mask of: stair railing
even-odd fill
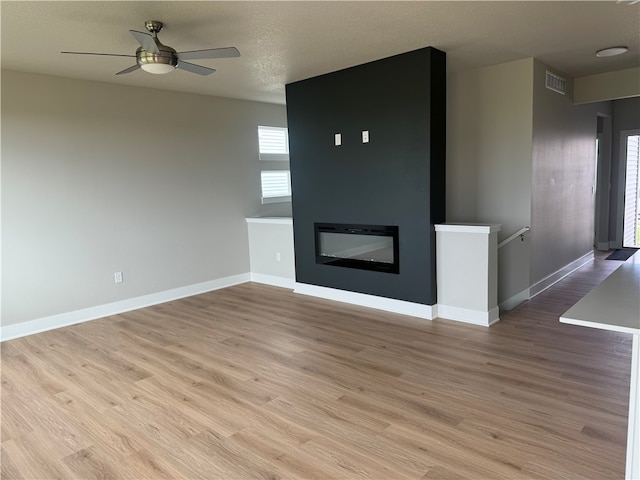
[[[498,249],[501,248],[520,236],[521,241],[524,241],[524,237],[525,233],[529,231],[530,227],[529,226],[525,226],[510,236],[508,237],[498,244]]]

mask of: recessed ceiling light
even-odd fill
[[[625,46],[618,46],[614,47],[611,47],[600,50],[596,52],[596,57],[608,57],[620,55],[626,53],[629,49]]]

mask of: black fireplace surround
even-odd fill
[[[433,48],[425,48],[287,84],[286,95],[292,189],[292,206],[296,283],[427,305],[436,305],[435,232],[433,225],[445,221],[446,147],[446,54]],[[369,257],[370,261],[337,257],[351,247],[321,252],[315,223],[325,222],[359,228],[376,225],[397,226],[400,235],[395,239],[392,234],[375,236],[376,241],[392,236],[393,263],[389,264],[387,258]],[[344,233],[348,237],[359,235],[367,238],[367,232],[343,232],[326,230],[322,233]],[[362,143],[362,131],[369,131],[369,142]],[[334,145],[337,132],[341,134],[341,145]]]
[[[370,225],[361,225],[326,223],[314,223],[316,263],[326,265],[384,272],[398,274],[399,269],[398,226]]]

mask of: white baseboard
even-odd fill
[[[300,283],[295,282],[294,293],[307,295],[387,311],[429,320],[440,318],[485,326],[489,326],[499,321],[499,311],[498,306],[488,312],[484,312],[441,305],[427,305],[354,292]]]
[[[499,304],[500,311],[508,311],[513,309],[522,303],[532,298],[561,280],[594,259],[594,253],[590,252],[552,274],[528,288],[504,301]],[[606,243],[605,251],[610,246]],[[601,248],[599,243],[598,248]]]
[[[440,318],[458,321],[488,327],[496,323],[500,320],[499,315],[499,308],[495,307],[489,311],[481,311],[468,309],[440,304],[437,305],[439,319]]]
[[[500,311],[508,311],[512,310],[522,303],[530,299],[530,289],[528,288],[500,303],[499,306]]]
[[[594,252],[590,250],[590,252],[581,257],[534,284],[530,288],[530,298],[534,297],[566,277],[589,262],[594,260]]]
[[[412,316],[428,320],[431,320],[437,316],[437,306],[427,305],[410,302],[371,295],[312,285],[296,282],[295,285],[294,293],[302,294],[346,303],[373,308],[390,312]]]
[[[253,273],[245,273],[151,294],[111,303],[64,313],[0,327],[0,341],[8,340],[80,323],[211,291],[251,281],[292,289],[297,293],[368,307],[430,320],[437,317],[488,326],[499,321],[498,308],[494,309],[489,312],[480,312],[442,305],[427,305],[370,295],[299,283],[289,278]],[[501,303],[499,308],[508,310],[540,293],[594,259],[594,252],[587,254],[533,285],[528,289]]]
[[[251,272],[251,281],[288,289],[295,289],[295,280],[289,278]]]
[[[182,287],[111,303],[87,308],[0,327],[0,341],[8,340],[89,321],[178,299],[236,285],[250,280],[250,274],[246,273],[222,278]]]

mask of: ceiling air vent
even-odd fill
[[[546,88],[547,88],[561,94],[566,95],[566,80],[563,78],[547,70],[546,73]]]

